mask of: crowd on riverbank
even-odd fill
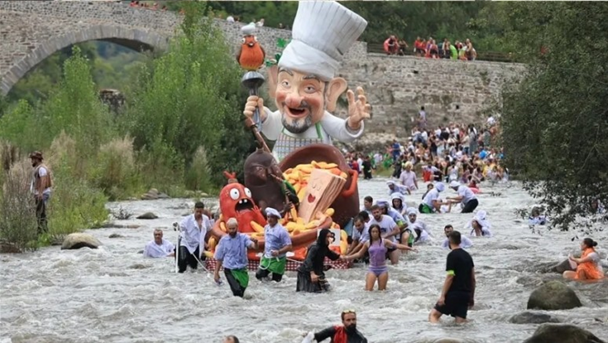
[[[441,58],[468,61],[473,61],[477,58],[477,53],[470,39],[466,38],[464,42],[457,40],[452,43],[448,38],[444,38],[439,45],[431,35],[428,39],[417,37],[413,44],[412,49],[404,39],[398,39],[395,35],[391,35],[383,42],[383,48],[387,55],[414,55],[418,57],[432,58],[435,59]]]

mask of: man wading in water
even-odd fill
[[[52,183],[50,170],[42,163],[43,159],[42,152],[36,151],[29,155],[34,171],[31,186],[31,192],[35,195],[36,209],[36,213],[38,224],[38,233],[46,232],[48,231],[47,222],[46,209],[51,192]]]
[[[316,333],[308,333],[303,341],[303,343],[315,341],[319,343],[330,337],[331,339],[331,343],[367,343],[367,339],[357,330],[357,323],[356,312],[353,310],[346,310],[341,313],[342,325],[333,326]]]

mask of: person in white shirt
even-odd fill
[[[202,255],[206,245],[205,241],[207,232],[212,229],[209,218],[204,213],[204,204],[198,201],[195,205],[194,214],[188,216],[183,219],[180,224],[181,237],[179,245],[179,256],[178,263],[179,273],[183,273],[189,265],[194,270],[198,268],[198,263],[201,259],[205,259],[205,255]]]
[[[465,227],[471,229],[470,235],[489,237],[493,236],[490,230],[491,226],[489,221],[487,219],[487,215],[485,210],[479,210],[473,218],[473,219],[468,222]]]
[[[406,229],[407,233],[402,233],[401,239],[401,243],[412,247],[414,243],[422,243],[427,241],[431,238],[429,232],[427,225],[423,222],[417,218],[417,210],[413,207],[409,207],[407,210],[407,217],[408,217]]]
[[[489,115],[487,121],[488,126],[489,126],[493,127],[491,126],[495,125],[496,122],[493,116],[491,115]]]
[[[444,184],[440,182],[435,184],[434,188],[428,191],[425,196],[422,203],[419,206],[419,212],[424,214],[428,214],[436,212],[440,212],[440,208],[443,203],[440,198],[440,194],[445,188]]]
[[[143,254],[145,257],[154,258],[160,258],[171,257],[175,256],[175,247],[172,243],[167,240],[163,239],[163,231],[159,229],[154,229],[153,236],[154,240],[150,241],[145,247]]]
[[[445,225],[444,232],[447,238],[445,240],[442,245],[442,248],[449,249],[450,249],[449,243],[449,239],[448,238],[450,233],[454,230],[452,225]],[[460,247],[464,249],[473,246],[473,242],[468,238],[464,235],[462,235],[461,238],[461,242]]]
[[[450,183],[450,188],[457,192],[459,196],[446,198],[454,203],[461,203],[462,213],[472,213],[476,208],[479,204],[478,200],[473,192],[469,187],[465,185],[461,185],[458,181],[455,180]]]
[[[264,25],[264,18],[261,18],[256,24],[256,26],[261,27],[265,26]]]

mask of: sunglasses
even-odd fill
[[[342,314],[357,313],[355,312],[357,311],[353,310],[347,309],[349,310],[344,310],[343,309]]]

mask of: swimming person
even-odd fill
[[[599,244],[591,238],[585,238],[580,245],[582,252],[581,258],[576,258],[569,254],[569,261],[572,267],[575,267],[575,271],[565,271],[562,276],[567,279],[572,279],[580,281],[602,280],[605,276],[602,267],[600,264],[600,257],[594,248]]]
[[[325,278],[325,273],[324,260],[326,257],[332,260],[337,260],[344,257],[331,250],[329,246],[335,239],[335,235],[328,229],[322,229],[318,235],[317,241],[308,248],[306,259],[298,268],[297,283],[296,291],[312,292],[317,293],[330,290],[330,285]]]
[[[378,281],[378,290],[385,290],[386,288],[389,276],[386,261],[386,256],[389,248],[394,249],[398,248],[404,250],[415,250],[406,245],[399,244],[390,240],[381,238],[381,230],[379,225],[374,224],[369,227],[369,241],[365,242],[359,252],[343,257],[347,260],[362,258],[366,251],[369,253],[370,261],[369,269],[366,275],[366,283],[365,290],[372,291],[376,282]]]
[[[479,210],[473,218],[465,227],[471,229],[470,235],[490,237],[493,235],[490,230],[491,226],[486,217],[487,215],[485,210]]]
[[[446,276],[440,297],[428,317],[429,322],[437,323],[442,315],[450,315],[454,317],[457,323],[462,323],[466,321],[468,309],[474,306],[474,296],[476,283],[473,259],[468,253],[460,247],[461,243],[461,234],[457,231],[452,231],[449,235],[449,244],[452,251],[447,255],[446,266]]]
[[[444,227],[444,232],[446,236],[446,238],[442,245],[443,248],[450,249],[449,241],[449,237],[450,233],[454,230],[452,225],[449,224]],[[461,235],[461,242],[460,247],[463,248],[468,248],[472,246],[473,246],[473,242],[470,239],[463,235]]]
[[[357,323],[356,312],[353,310],[346,310],[341,313],[342,326],[340,325],[332,326],[316,333],[309,333],[305,335],[306,337],[303,343],[311,343],[313,339],[317,342],[321,342],[331,337],[330,343],[368,343],[367,339],[357,330]]]

